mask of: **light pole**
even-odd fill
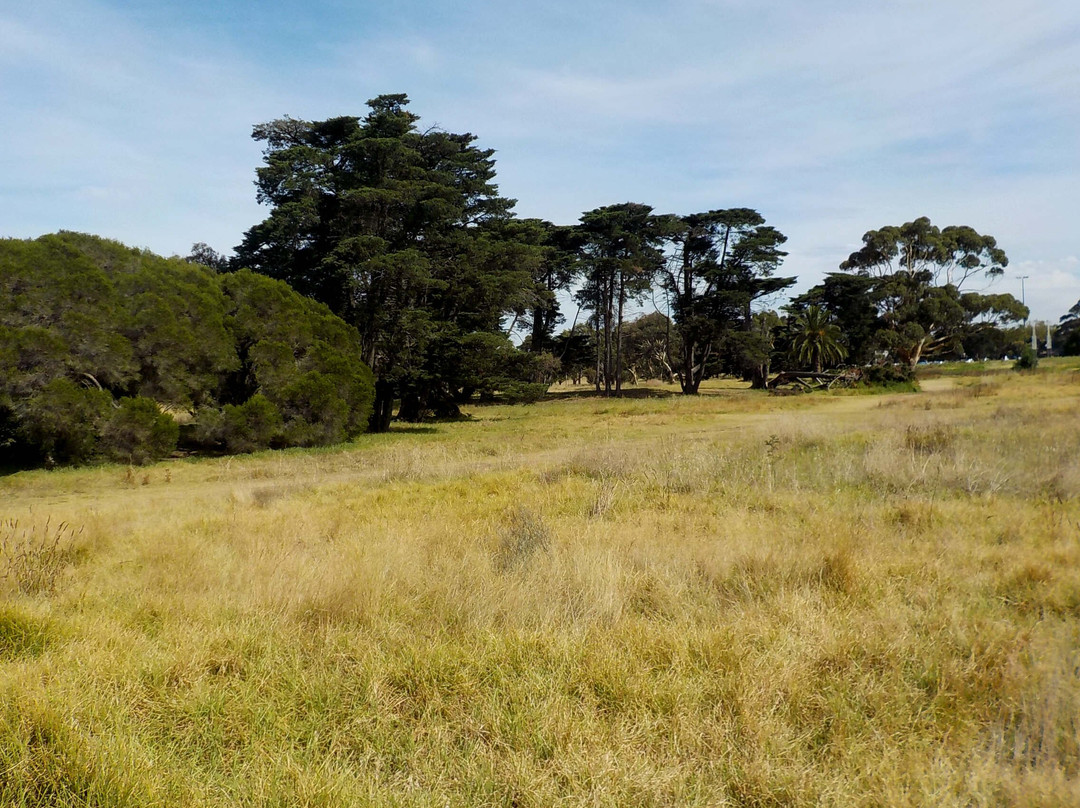
[[[1030,277],[1030,275],[1019,276],[1022,289],[1022,303],[1026,308],[1026,303],[1025,286],[1024,281]],[[1037,352],[1037,340],[1034,323],[1032,321],[1031,325],[1032,329],[1031,340],[1031,344],[1032,350]],[[1030,318],[1026,316],[1025,321],[1025,325],[1029,322]]]

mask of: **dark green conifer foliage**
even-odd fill
[[[476,333],[501,334],[503,316],[532,306],[533,268],[538,258],[537,245],[518,239],[507,227],[513,202],[497,195],[493,151],[475,147],[473,135],[417,129],[418,117],[407,110],[406,95],[383,95],[369,101],[367,117],[342,117],[313,122],[287,118],[256,126],[253,136],[266,144],[263,166],[257,170],[258,199],[271,207],[269,216],[246,233],[232,263],[286,281],[299,292],[322,302],[359,330],[364,358],[378,377],[372,429],[387,429],[395,396],[401,398],[403,418],[416,419],[427,413],[452,414],[467,382],[440,360],[458,354],[461,341]]]
[[[205,443],[236,451],[271,446],[327,444],[347,439],[366,428],[373,395],[372,376],[360,358],[360,336],[325,307],[299,295],[283,283],[248,272],[221,274],[180,259],[167,259],[103,239],[74,233],[62,233],[30,241],[0,241],[0,449],[9,463],[84,463],[100,457],[130,463],[150,462],[171,452],[177,444],[177,423],[168,412],[195,412],[196,424],[189,430]]]

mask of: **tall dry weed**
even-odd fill
[[[0,522],[0,580],[14,586],[21,593],[32,595],[50,595],[54,593],[74,559],[77,543],[83,532],[82,526],[78,529],[66,522],[53,523],[50,518],[42,525],[21,525],[18,519],[8,519]]]

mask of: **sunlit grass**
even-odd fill
[[[997,372],[928,378],[917,395],[772,397],[725,384],[695,399],[660,395],[614,400],[570,395],[524,407],[476,406],[469,420],[364,437],[349,447],[164,463],[130,473],[121,466],[0,477],[4,514],[24,527],[64,521],[80,529],[53,592],[30,594],[0,579],[0,805],[1075,805],[1080,799],[1080,379],[1076,363],[1060,359],[1031,374]]]

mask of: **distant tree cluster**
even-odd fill
[[[991,280],[1002,275],[1008,259],[993,237],[980,234],[968,226],[937,227],[924,217],[900,226],[890,226],[867,232],[863,237],[864,246],[839,265],[841,272],[828,275],[824,282],[794,300],[789,309],[792,313],[823,312],[838,331],[837,339],[852,362],[867,364],[884,360],[913,369],[921,360],[938,357],[1002,356],[1015,339],[1006,329],[1028,317],[1028,308],[1010,294],[988,294],[964,288],[975,280]]]
[[[590,209],[572,226],[513,216],[514,201],[498,195],[492,150],[477,147],[474,136],[420,128],[404,94],[371,99],[367,116],[308,121],[286,118],[257,125],[252,136],[266,146],[255,184],[269,215],[248,230],[230,258],[199,242],[186,260],[162,258],[103,240],[69,233],[0,244],[0,447],[48,462],[81,462],[99,456],[135,463],[162,456],[180,444],[226,451],[334,443],[366,430],[385,431],[394,417],[408,421],[457,416],[469,400],[534,401],[556,380],[587,381],[601,395],[620,395],[625,384],[660,378],[693,395],[705,379],[728,373],[763,388],[777,369],[819,373],[842,364],[874,366],[872,378],[893,379],[930,357],[1002,355],[1022,346],[1026,307],[1010,295],[971,290],[972,282],[1000,277],[1009,261],[994,239],[965,226],[936,227],[926,218],[865,233],[862,246],[821,283],[776,312],[772,301],[797,279],[780,275],[786,237],[755,210],[736,206],[681,215],[656,213],[647,203],[626,202]],[[1080,317],[1075,306],[1058,330],[1064,344],[1080,350]],[[572,319],[560,310],[560,301],[577,304]]]
[[[365,429],[373,398],[371,373],[361,359],[358,334],[321,305],[299,295],[283,283],[246,271],[222,275],[180,259],[166,259],[92,236],[64,232],[31,241],[0,241],[0,449],[23,462],[82,463],[101,457],[128,463],[144,463],[170,454],[181,439],[180,419],[191,423],[183,442],[230,451],[246,451],[273,446],[308,446],[339,442]]]
[[[512,216],[513,201],[498,195],[492,151],[477,148],[473,135],[421,129],[403,94],[373,98],[368,115],[309,122],[286,118],[255,127],[254,138],[266,143],[264,166],[258,169],[259,200],[270,206],[270,216],[247,233],[228,266],[247,267],[280,279],[327,305],[361,332],[365,358],[375,371],[377,392],[372,429],[386,429],[397,399],[402,420],[455,414],[464,400],[560,379],[588,380],[600,394],[619,395],[626,381],[665,377],[692,395],[710,375],[735,374],[762,388],[776,367],[824,368],[842,362],[914,365],[928,357],[992,351],[1010,343],[1004,328],[1026,317],[1026,309],[1010,295],[991,295],[966,289],[972,280],[1000,276],[1008,260],[993,238],[965,226],[936,227],[926,218],[865,233],[863,246],[823,283],[794,301],[783,316],[767,309],[767,302],[796,281],[778,274],[786,238],[752,208],[727,208],[682,215],[658,214],[647,204],[628,202],[595,208],[570,227]],[[561,334],[560,298],[576,300],[580,313]],[[666,308],[633,325],[629,315],[660,296]],[[225,260],[204,245],[195,245],[206,264],[221,268]],[[525,330],[524,356],[507,339],[517,329]]]
[[[1056,339],[1060,345],[1063,355],[1073,356],[1080,355],[1080,301],[1076,302],[1066,314],[1060,318],[1060,324],[1056,335]]]
[[[707,374],[736,367],[762,387],[769,368],[770,336],[755,327],[753,303],[792,284],[795,279],[771,277],[784,256],[784,237],[750,209],[715,210],[689,216],[655,214],[649,205],[628,202],[589,210],[574,227],[513,218],[513,202],[498,195],[491,150],[477,149],[472,135],[420,129],[404,95],[387,95],[369,101],[369,115],[310,122],[286,118],[257,126],[253,137],[266,143],[264,166],[258,169],[259,200],[271,206],[268,218],[248,231],[230,263],[278,278],[325,304],[360,331],[365,358],[377,376],[373,430],[387,429],[395,399],[400,401],[399,417],[406,420],[457,413],[459,404],[471,397],[585,376],[601,394],[620,394],[626,376],[633,376],[624,329],[631,306],[658,290],[671,297],[676,339],[667,334],[659,360],[690,394]],[[560,294],[573,295],[588,317],[557,336]],[[212,266],[221,266],[221,257],[200,243],[192,256]],[[524,356],[510,344],[509,337],[518,326],[527,331]]]

